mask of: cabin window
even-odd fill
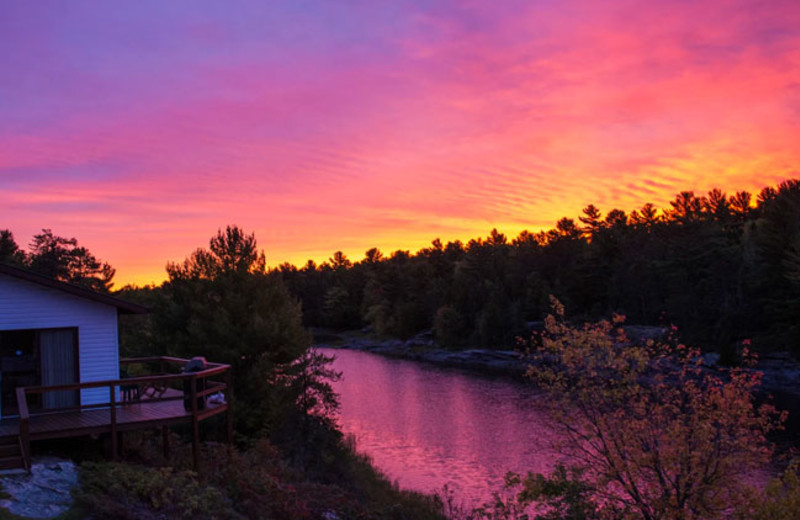
[[[2,416],[16,415],[18,411],[16,388],[22,386],[47,386],[77,383],[78,381],[77,328],[72,328],[58,329],[20,330],[0,331],[0,388],[2,388]],[[79,391],[68,390],[47,392],[43,394],[28,394],[28,405],[30,410],[53,409],[77,406],[79,402]]]

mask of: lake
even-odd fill
[[[543,405],[546,395],[521,381],[507,377],[491,377],[475,372],[406,360],[389,358],[357,350],[319,349],[324,354],[337,356],[333,367],[344,375],[334,386],[341,399],[340,427],[345,433],[355,437],[357,450],[370,456],[375,466],[403,488],[430,493],[440,492],[446,484],[458,503],[477,505],[491,498],[492,491],[500,491],[506,471],[549,473],[559,457],[551,448],[556,435]],[[747,472],[741,477],[760,487],[781,470],[778,465],[770,464],[761,470]],[[782,452],[799,445],[796,426],[790,421],[786,432],[773,437]],[[794,416],[800,415],[794,401]],[[786,400],[779,399],[778,403],[786,407]]]
[[[472,504],[490,499],[492,491],[501,489],[505,472],[549,472],[557,457],[551,448],[552,432],[542,405],[543,394],[521,382],[507,378],[487,377],[475,373],[405,360],[387,358],[362,351],[335,349],[319,349],[327,355],[335,355],[334,368],[343,373],[342,380],[334,385],[341,398],[340,426],[345,433],[355,436],[357,450],[370,456],[376,466],[403,488],[435,493],[447,485],[454,493],[457,502]]]

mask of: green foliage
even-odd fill
[[[798,282],[798,252],[800,252],[800,180],[791,180],[780,184],[777,190],[763,191],[759,198],[760,202],[751,231],[755,256],[758,261],[752,267],[753,278],[752,286],[759,305],[757,319],[765,323],[767,331],[774,341],[791,345],[800,345],[800,282]]]
[[[295,400],[295,410],[305,419],[316,420],[329,427],[335,426],[336,417],[339,407],[339,399],[331,384],[339,380],[342,374],[329,367],[334,360],[334,356],[326,356],[313,349],[309,349],[292,363],[278,367],[273,375],[276,385],[286,390]]]
[[[68,239],[54,235],[50,229],[43,229],[41,234],[35,235],[30,246],[30,253],[27,259],[27,265],[30,269],[55,279],[84,286],[97,291],[106,292],[110,289],[115,271],[109,264],[100,262],[85,247],[79,247],[76,238]]]
[[[433,497],[400,490],[372,467],[368,458],[358,454],[332,430],[327,430],[334,440],[328,448],[331,460],[324,469],[320,466],[313,471],[307,471],[285,460],[285,454],[265,439],[255,440],[247,450],[235,450],[219,444],[202,445],[203,464],[198,474],[185,469],[191,464],[191,451],[189,445],[174,443],[170,468],[118,463],[83,463],[80,474],[81,488],[75,491],[76,509],[97,518],[143,519],[168,518],[265,518],[279,520],[305,520],[320,519],[333,512],[339,518],[371,520],[443,520],[440,503]],[[145,453],[158,452],[157,446],[143,449]]]
[[[346,288],[339,286],[332,286],[325,293],[323,303],[323,314],[325,323],[327,326],[340,329],[345,328],[358,320],[357,309],[351,302],[351,296]]]
[[[25,261],[25,255],[24,251],[20,250],[18,245],[15,240],[12,232],[7,229],[2,229],[0,232],[0,262],[5,263],[19,265],[23,265]]]
[[[107,263],[100,261],[84,247],[78,246],[78,241],[74,238],[66,238],[54,235],[50,229],[43,229],[41,233],[34,236],[29,248],[29,253],[20,250],[10,230],[0,230],[0,261],[28,269],[51,278],[101,292],[108,292],[113,285],[112,280],[116,271]]]
[[[737,519],[742,520],[796,520],[800,511],[800,476],[798,472],[798,463],[795,462],[789,466],[779,478],[772,479],[762,492],[751,494],[737,512]]]
[[[265,272],[265,257],[263,251],[257,250],[257,243],[254,234],[245,234],[243,230],[235,226],[227,226],[225,231],[218,230],[217,235],[211,238],[207,250],[199,248],[181,263],[168,263],[167,270],[170,280],[200,279],[213,280],[222,275],[234,273],[240,274]]]
[[[529,473],[524,476],[510,471],[505,477],[502,491],[493,493],[493,499],[479,507],[469,510],[455,505],[445,496],[445,511],[450,520],[598,520],[602,518],[621,518],[615,515],[618,511],[605,511],[612,516],[601,517],[601,512],[594,495],[595,489],[583,476],[584,471],[579,468],[567,468],[562,465],[557,465],[549,477]]]
[[[721,517],[749,488],[739,475],[764,466],[772,451],[764,435],[782,424],[786,417],[768,404],[756,405],[752,390],[759,385],[761,373],[738,367],[724,372],[705,371],[699,351],[669,342],[632,343],[625,335],[622,324],[624,317],[573,327],[564,321],[564,307],[554,298],[553,313],[545,319],[545,333],[532,337],[529,376],[548,392],[552,415],[561,429],[561,451],[579,464],[589,479],[587,487],[563,487],[564,499],[592,490],[591,497],[607,515],[609,510],[647,519],[709,519]],[[535,478],[528,487],[546,482]],[[558,489],[544,486],[536,490]],[[746,348],[742,357],[748,359]]]
[[[272,436],[273,440],[280,445],[291,464],[312,476],[329,473],[329,466],[337,463],[341,435],[336,428],[336,420],[339,407],[339,398],[330,385],[341,377],[341,373],[335,371],[329,367],[333,359],[314,350],[310,350],[294,362],[277,368],[273,376],[273,385],[283,396],[283,400],[292,406],[284,406],[277,429]]]
[[[444,520],[441,503],[437,498],[419,493],[400,489],[377,470],[376,470],[367,456],[356,453],[352,438],[341,444],[341,451],[337,458],[339,465],[338,478],[352,498],[340,509],[342,518],[385,520]]]
[[[265,441],[258,441],[248,452],[227,454],[221,450],[209,458],[217,462],[205,472],[210,482],[226,492],[239,511],[249,518],[274,518],[287,519],[320,518],[324,512],[334,512],[339,518],[373,520],[393,520],[420,519],[443,520],[440,503],[434,498],[418,493],[401,490],[373,467],[368,458],[355,452],[352,442],[345,442],[337,432],[329,429],[318,431],[317,441],[327,447],[319,453],[314,467],[299,467],[291,461],[286,465],[280,460],[281,453]]]
[[[120,357],[147,357],[166,352],[166,347],[159,343],[153,323],[153,313],[141,314],[119,315],[118,322],[120,353]],[[161,289],[152,286],[138,287],[127,285],[115,293],[117,297],[140,305],[148,309],[155,309],[159,304],[161,297]]]
[[[439,344],[445,347],[450,348],[459,346],[465,340],[462,336],[464,328],[463,319],[461,315],[457,310],[450,306],[442,306],[437,311],[434,321],[434,336]]]
[[[264,254],[257,251],[254,235],[246,235],[237,228],[228,227],[225,232],[220,231],[211,241],[209,250],[198,249],[182,263],[168,265],[169,280],[161,289],[153,309],[153,339],[160,344],[163,352],[183,357],[204,356],[210,361],[228,363],[233,367],[235,404],[242,412],[235,414],[238,432],[249,434],[274,430],[279,415],[288,403],[282,400],[283,394],[275,389],[271,376],[278,366],[291,363],[304,354],[310,342],[310,334],[302,327],[300,306],[289,294],[277,273],[266,273],[264,266]]]
[[[139,520],[170,518],[197,519],[239,519],[243,517],[232,508],[231,502],[216,488],[202,484],[195,473],[188,471],[177,471],[170,468],[153,468],[116,463],[86,463],[80,468],[80,485],[74,492],[76,506],[91,514],[92,518],[102,519]]]
[[[209,463],[201,475],[208,484],[220,490],[245,518],[266,518],[305,519],[312,518],[310,509],[292,481],[294,477],[281,461],[280,455],[275,448],[262,439],[246,452],[229,451],[221,446],[208,446],[204,453]]]
[[[539,520],[587,520],[600,518],[595,495],[595,489],[588,481],[584,480],[582,469],[573,467],[568,469],[562,465],[557,465],[549,477],[536,474],[529,474],[524,477],[512,474],[506,477],[506,487],[516,486],[520,490],[517,496],[517,501],[526,506],[533,505],[539,512],[535,518]]]

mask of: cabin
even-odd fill
[[[229,440],[232,435],[230,399],[230,366],[222,364],[202,362],[193,372],[185,370],[190,360],[162,356],[121,360],[119,353],[118,316],[126,314],[145,314],[146,308],[111,296],[59,281],[15,267],[0,263],[0,469],[19,467],[29,469],[31,460],[30,441],[88,435],[110,435],[111,457],[116,457],[123,432],[137,429],[161,427],[166,441],[169,425],[182,422],[193,424],[193,451],[198,465],[199,422],[212,416],[226,412]]]
[[[19,414],[16,399],[16,387],[60,385],[120,378],[120,367],[117,320],[120,314],[145,314],[147,309],[116,298],[5,265],[0,265],[0,386],[2,393],[0,400],[0,417],[13,417]],[[30,403],[31,409],[44,410],[104,402],[108,396],[98,387],[76,391],[51,392],[35,403]]]

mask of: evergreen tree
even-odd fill
[[[274,376],[279,366],[290,364],[303,355],[310,343],[310,336],[302,327],[300,304],[290,296],[278,272],[266,273],[263,252],[258,250],[254,234],[246,235],[240,228],[230,226],[210,240],[209,249],[198,249],[181,263],[172,263],[167,266],[169,280],[164,284],[154,314],[155,337],[169,354],[183,357],[204,356],[209,360],[231,364],[234,374],[236,403],[240,413],[235,414],[238,430],[243,433],[272,432],[289,404]]]
[[[0,231],[0,260],[20,265],[45,276],[100,292],[109,292],[112,286],[115,269],[105,262],[100,261],[84,247],[78,245],[77,239],[61,237],[53,234],[50,229],[43,229],[41,233],[34,236],[27,255],[20,251],[13,239],[13,235],[7,230]]]
[[[0,262],[5,263],[19,265],[24,265],[26,260],[24,251],[20,250],[18,245],[15,240],[12,232],[7,229],[2,229],[0,232]]]

